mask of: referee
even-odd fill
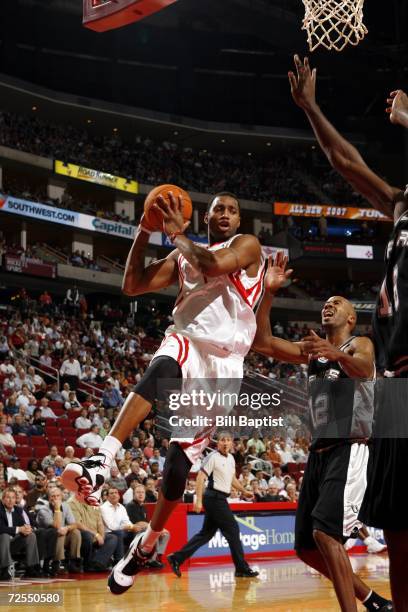
[[[229,506],[227,500],[230,494],[232,485],[250,499],[254,494],[245,490],[235,476],[235,460],[230,452],[233,444],[232,436],[224,432],[218,435],[217,450],[207,456],[204,460],[196,482],[196,500],[194,507],[195,513],[201,513],[203,505],[203,495],[204,481],[208,476],[208,485],[204,495],[205,518],[201,530],[179,551],[167,556],[168,561],[174,573],[179,577],[181,576],[180,566],[185,560],[193,555],[196,550],[211,540],[215,533],[219,529],[228,542],[235,567],[235,577],[255,577],[259,573],[251,569],[245,560],[243,548],[240,540],[239,527]]]

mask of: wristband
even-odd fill
[[[61,513],[61,510],[54,510],[54,513]]]
[[[167,235],[170,241],[171,242],[173,243],[177,236],[181,236],[184,235],[184,231],[179,231],[177,232],[173,232]]]

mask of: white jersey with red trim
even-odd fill
[[[175,305],[173,312],[174,325],[169,328],[165,334],[179,333],[193,340],[212,344],[228,354],[246,355],[251,347],[256,331],[256,320],[254,309],[263,293],[264,265],[263,255],[256,277],[251,277],[242,269],[234,273],[221,275],[217,277],[206,277],[198,271],[180,254],[178,260],[180,290]],[[220,249],[229,247],[237,235],[227,241],[207,247],[210,251],[216,251]]]

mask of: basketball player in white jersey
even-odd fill
[[[163,229],[176,248],[164,259],[145,266],[144,259],[151,232],[143,216],[127,260],[123,283],[123,293],[133,296],[160,290],[178,281],[180,290],[173,312],[174,324],[166,332],[165,338],[152,360],[144,376],[127,399],[110,432],[96,455],[80,463],[68,464],[62,476],[63,484],[87,504],[99,505],[101,487],[109,475],[111,465],[123,442],[149,413],[156,398],[160,379],[241,379],[243,375],[243,360],[251,346],[256,330],[255,307],[262,293],[264,269],[261,247],[255,236],[237,234],[240,223],[240,205],[234,194],[223,192],[213,198],[204,217],[208,227],[209,248],[193,243],[184,233],[186,226],[181,211],[181,200],[169,193],[170,205],[159,197],[155,205],[163,212]],[[193,463],[209,443],[208,431],[188,439],[172,441],[167,454],[159,500],[147,531],[136,536],[126,555],[114,568],[108,582],[111,593],[120,594],[132,586],[135,575],[154,552],[155,544],[170,515],[182,496],[187,476]]]

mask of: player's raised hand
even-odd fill
[[[160,194],[158,197],[156,202],[153,206],[158,208],[161,210],[163,217],[163,230],[167,235],[184,233],[190,223],[189,221],[185,222],[182,213],[182,197],[180,194],[177,198],[172,192],[168,192],[169,204]]]
[[[390,93],[387,99],[387,104],[386,113],[390,114],[390,122],[396,125],[398,124],[404,127],[408,128],[408,96],[403,90],[397,90]]]
[[[316,104],[316,85],[317,69],[315,68],[311,70],[308,58],[306,56],[303,62],[298,55],[294,55],[294,60],[296,71],[296,75],[292,70],[288,74],[292,96],[296,104],[300,107],[306,110],[312,107]]]
[[[310,335],[302,339],[303,348],[304,352],[310,355],[310,359],[317,359],[322,357],[327,359],[330,361],[335,361],[344,354],[327,340],[319,337],[312,329]]]
[[[268,263],[264,281],[265,290],[274,295],[288,280],[293,272],[292,269],[287,270],[288,257],[286,257],[282,251],[279,251],[274,259],[272,255],[268,259]]]

